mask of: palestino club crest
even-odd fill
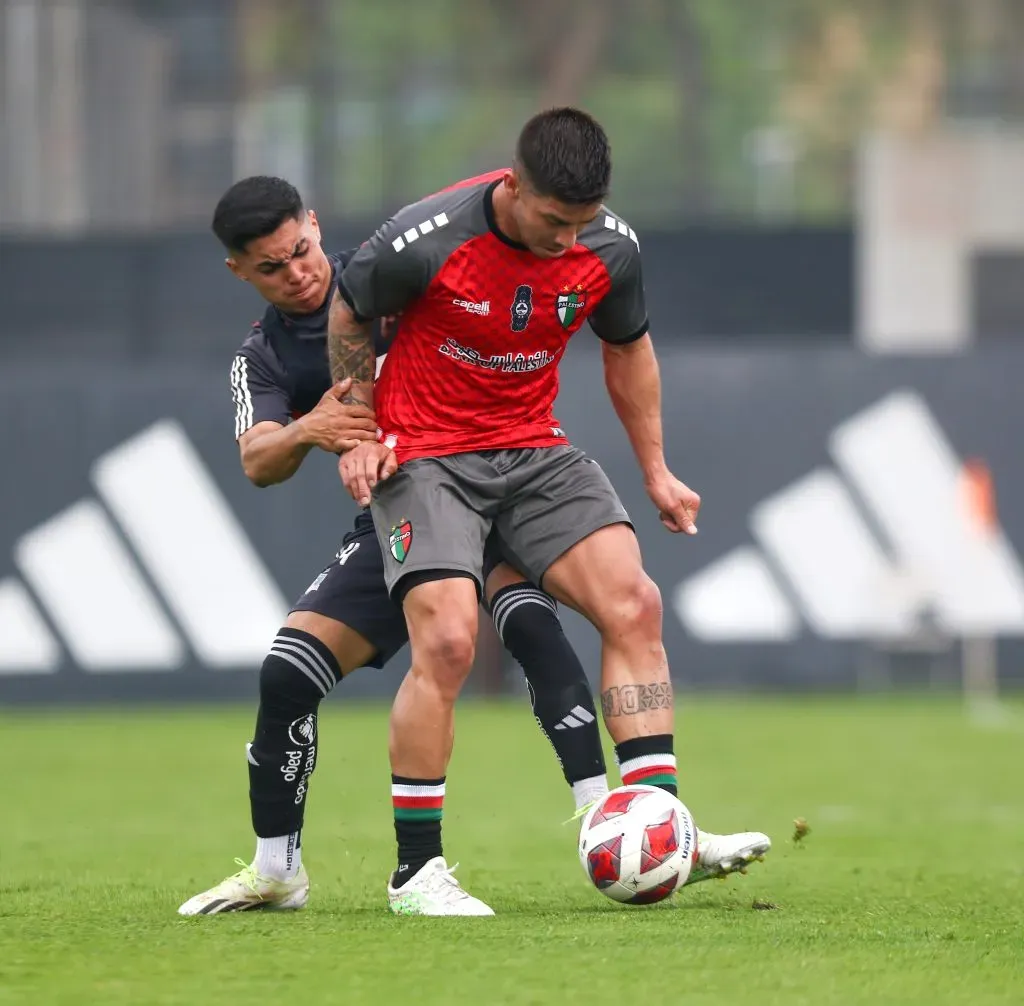
[[[409,552],[413,537],[413,528],[410,521],[404,519],[392,527],[389,538],[389,545],[391,554],[397,562],[403,563]]]
[[[559,321],[564,329],[568,329],[579,316],[586,304],[586,292],[579,287],[574,291],[566,291],[558,295],[556,301],[556,308]]]

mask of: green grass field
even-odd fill
[[[0,820],[0,1003],[64,1004],[307,1003],[556,1003],[833,1004],[1005,1004],[1024,1002],[1024,707],[1012,707],[1010,724],[997,730],[971,726],[953,700],[684,700],[677,736],[682,797],[703,826],[713,830],[762,829],[774,836],[775,850],[747,876],[695,886],[658,907],[618,907],[589,887],[576,858],[571,799],[525,704],[461,706],[446,806],[446,853],[466,886],[496,908],[496,919],[401,919],[387,913],[383,888],[393,855],[386,756],[386,708],[331,702],[321,721],[321,758],[312,789],[302,851],[314,886],[305,912],[179,919],[178,903],[234,870],[232,856],[251,857],[244,744],[251,732],[249,709],[0,715],[3,810]],[[805,817],[813,830],[798,848],[791,842],[796,817]],[[755,899],[777,907],[755,911]]]

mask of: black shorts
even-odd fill
[[[342,623],[360,634],[376,648],[377,654],[369,665],[381,669],[408,641],[408,632],[403,612],[391,599],[385,582],[383,558],[370,512],[366,510],[358,516],[352,530],[345,535],[341,546],[330,564],[324,568],[292,607],[290,611],[311,611]],[[492,536],[486,544],[484,562],[485,576],[504,560],[498,541]]]

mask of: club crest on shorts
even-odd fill
[[[510,309],[511,315],[511,330],[515,332],[521,332],[526,329],[533,311],[532,298],[532,287],[524,284],[518,286]]]
[[[389,539],[390,551],[395,560],[400,563],[404,562],[410,550],[413,537],[413,529],[410,521],[404,519],[391,528]]]
[[[559,320],[563,328],[568,329],[579,316],[586,304],[586,291],[578,288],[574,291],[566,291],[558,295],[556,301],[556,309]]]

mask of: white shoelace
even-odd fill
[[[459,864],[457,863],[445,869],[436,869],[430,874],[429,881],[425,886],[427,891],[432,894],[436,894],[446,901],[469,898],[470,896],[462,887],[453,875]]]

